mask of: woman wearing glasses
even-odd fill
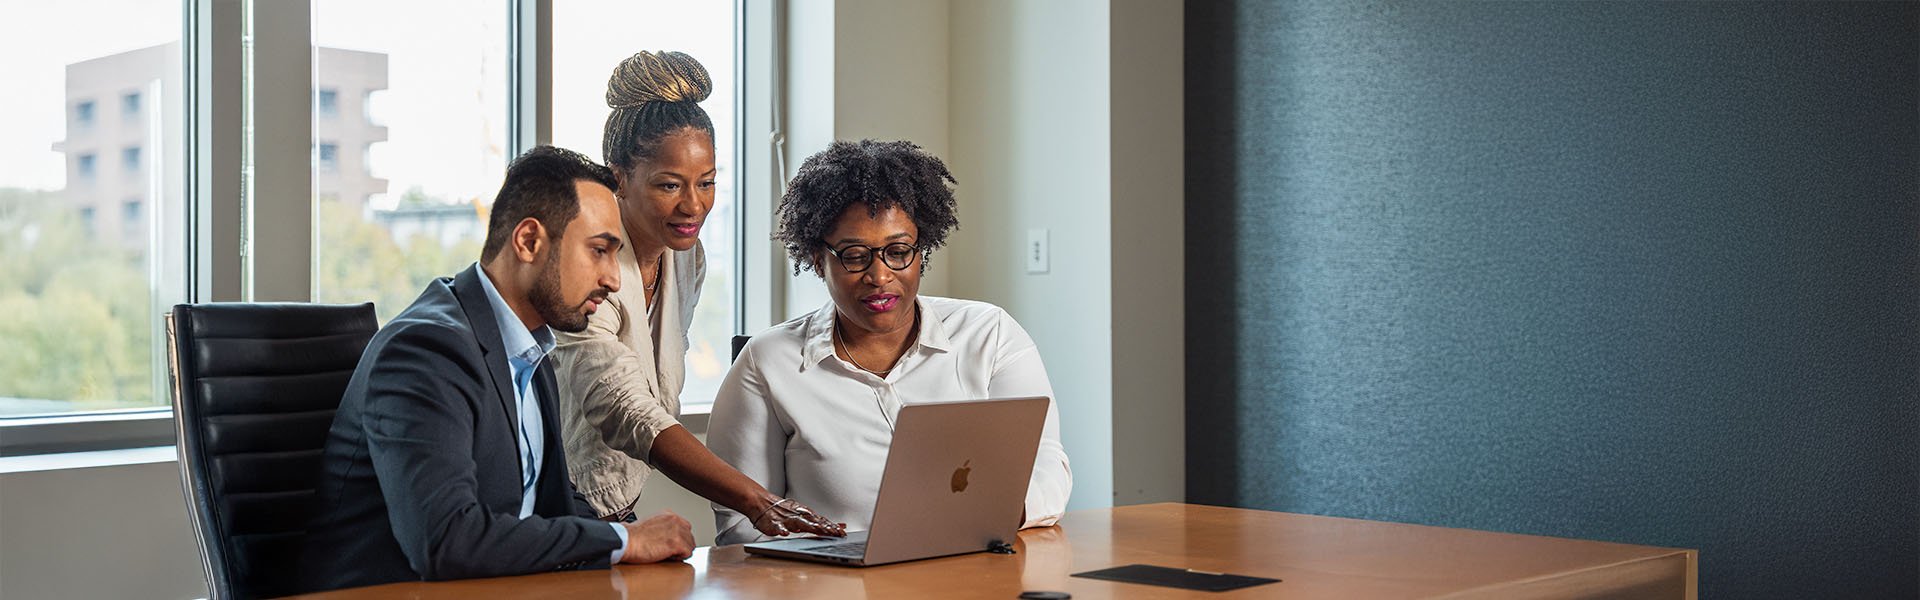
[[[691,57],[679,52],[641,52],[621,62],[608,82],[607,99],[610,109],[602,144],[606,162],[616,175],[625,246],[618,251],[622,284],[590,318],[587,331],[560,335],[552,356],[559,386],[559,412],[570,474],[575,486],[602,519],[631,522],[643,487],[654,467],[700,496],[752,516],[751,526],[774,536],[794,532],[841,534],[844,529],[796,502],[775,495],[721,461],[678,422],[688,332],[705,273],[704,252],[698,236],[713,205],[716,171],[713,124],[698,103],[708,97],[712,86],[706,69]],[[665,513],[648,519],[664,526],[687,525],[677,517]]]
[[[942,162],[909,142],[840,141],[804,162],[778,209],[779,233],[797,267],[821,275],[832,301],[818,310],[755,335],[737,358],[715,401],[708,437],[713,452],[771,491],[847,520],[848,529],[868,528],[892,434],[892,421],[903,402],[1053,395],[1035,342],[1004,310],[988,303],[918,295],[928,257],[958,225],[951,176]],[[1051,526],[1064,510],[1071,487],[1071,471],[1060,440],[1057,409],[1050,405],[1026,499],[1023,527]],[[762,540],[746,515],[715,505],[720,544]]]

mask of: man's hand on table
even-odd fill
[[[684,560],[691,556],[694,545],[690,522],[667,509],[638,522],[625,524],[628,534],[628,545],[621,559],[621,563],[652,563],[667,560]]]

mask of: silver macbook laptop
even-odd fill
[[[843,538],[799,538],[747,544],[747,553],[848,565],[865,566],[983,551],[998,543],[1011,544],[1019,525],[1048,405],[1046,397],[907,404],[899,412],[869,529]]]

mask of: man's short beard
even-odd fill
[[[585,313],[579,310],[579,306],[569,307],[561,294],[561,289],[558,248],[554,248],[544,266],[540,275],[531,291],[530,299],[536,311],[549,327],[562,332],[575,333],[583,331],[588,327],[589,319]]]

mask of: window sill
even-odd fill
[[[678,418],[679,422],[690,432],[699,435],[703,435],[707,432],[712,405],[708,403],[693,405],[687,405],[682,407],[681,413]]]
[[[151,447],[0,457],[0,474],[7,474],[148,464],[174,462],[178,456],[174,446],[156,446]]]
[[[173,412],[168,408],[153,408],[83,413],[38,417],[0,419],[0,457],[18,457],[104,451],[174,445]]]
[[[142,411],[119,414],[37,418],[20,420],[0,426],[8,440],[0,455],[0,474],[146,464],[175,461],[178,455],[173,442],[171,411]],[[679,420],[692,434],[703,435],[707,432],[711,404],[685,406]]]

